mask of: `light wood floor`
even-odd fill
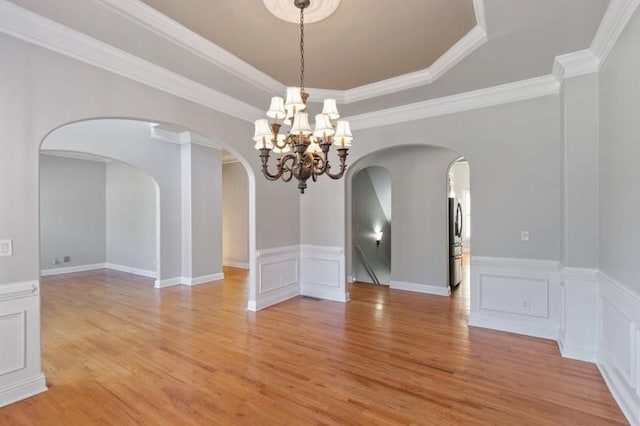
[[[246,271],[228,268],[225,281],[193,287],[153,289],[151,280],[117,272],[97,271],[42,279],[43,368],[50,387],[48,392],[0,409],[0,424],[5,425],[120,425],[251,424],[255,425],[346,424],[413,424],[581,425],[626,423],[594,365],[560,358],[555,342],[466,326],[469,293],[465,287],[448,298],[396,291],[380,286],[357,284],[352,286],[352,302],[346,304],[297,298],[255,314],[246,312]]]

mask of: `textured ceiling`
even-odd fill
[[[476,25],[472,0],[343,0],[335,13],[323,21],[305,26],[305,84],[310,87],[332,89],[348,89],[427,68]],[[299,81],[299,26],[279,20],[268,11],[261,0],[142,0],[149,5],[286,85],[297,85]]]

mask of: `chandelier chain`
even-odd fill
[[[305,67],[304,54],[304,7],[300,7],[300,51],[301,55],[300,78],[300,85],[301,93],[304,92],[304,71]]]

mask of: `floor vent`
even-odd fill
[[[315,297],[303,295],[301,298],[317,302],[322,300],[323,299]]]

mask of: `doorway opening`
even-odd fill
[[[389,285],[391,280],[391,175],[386,168],[378,166],[369,166],[361,170],[352,177],[352,245],[354,249],[353,254],[352,269],[353,281],[377,284]]]
[[[159,211],[159,191],[157,183],[153,178],[138,169],[123,162],[92,154],[69,151],[42,149],[40,159],[40,253],[41,275],[46,276],[102,269],[109,269],[158,279],[159,253],[158,244],[160,224]]]
[[[470,174],[469,163],[464,158],[460,158],[451,164],[447,177],[447,193],[449,225],[448,251],[449,255],[449,284],[453,292],[459,288],[467,301],[469,297],[470,277],[471,231],[471,207]]]

